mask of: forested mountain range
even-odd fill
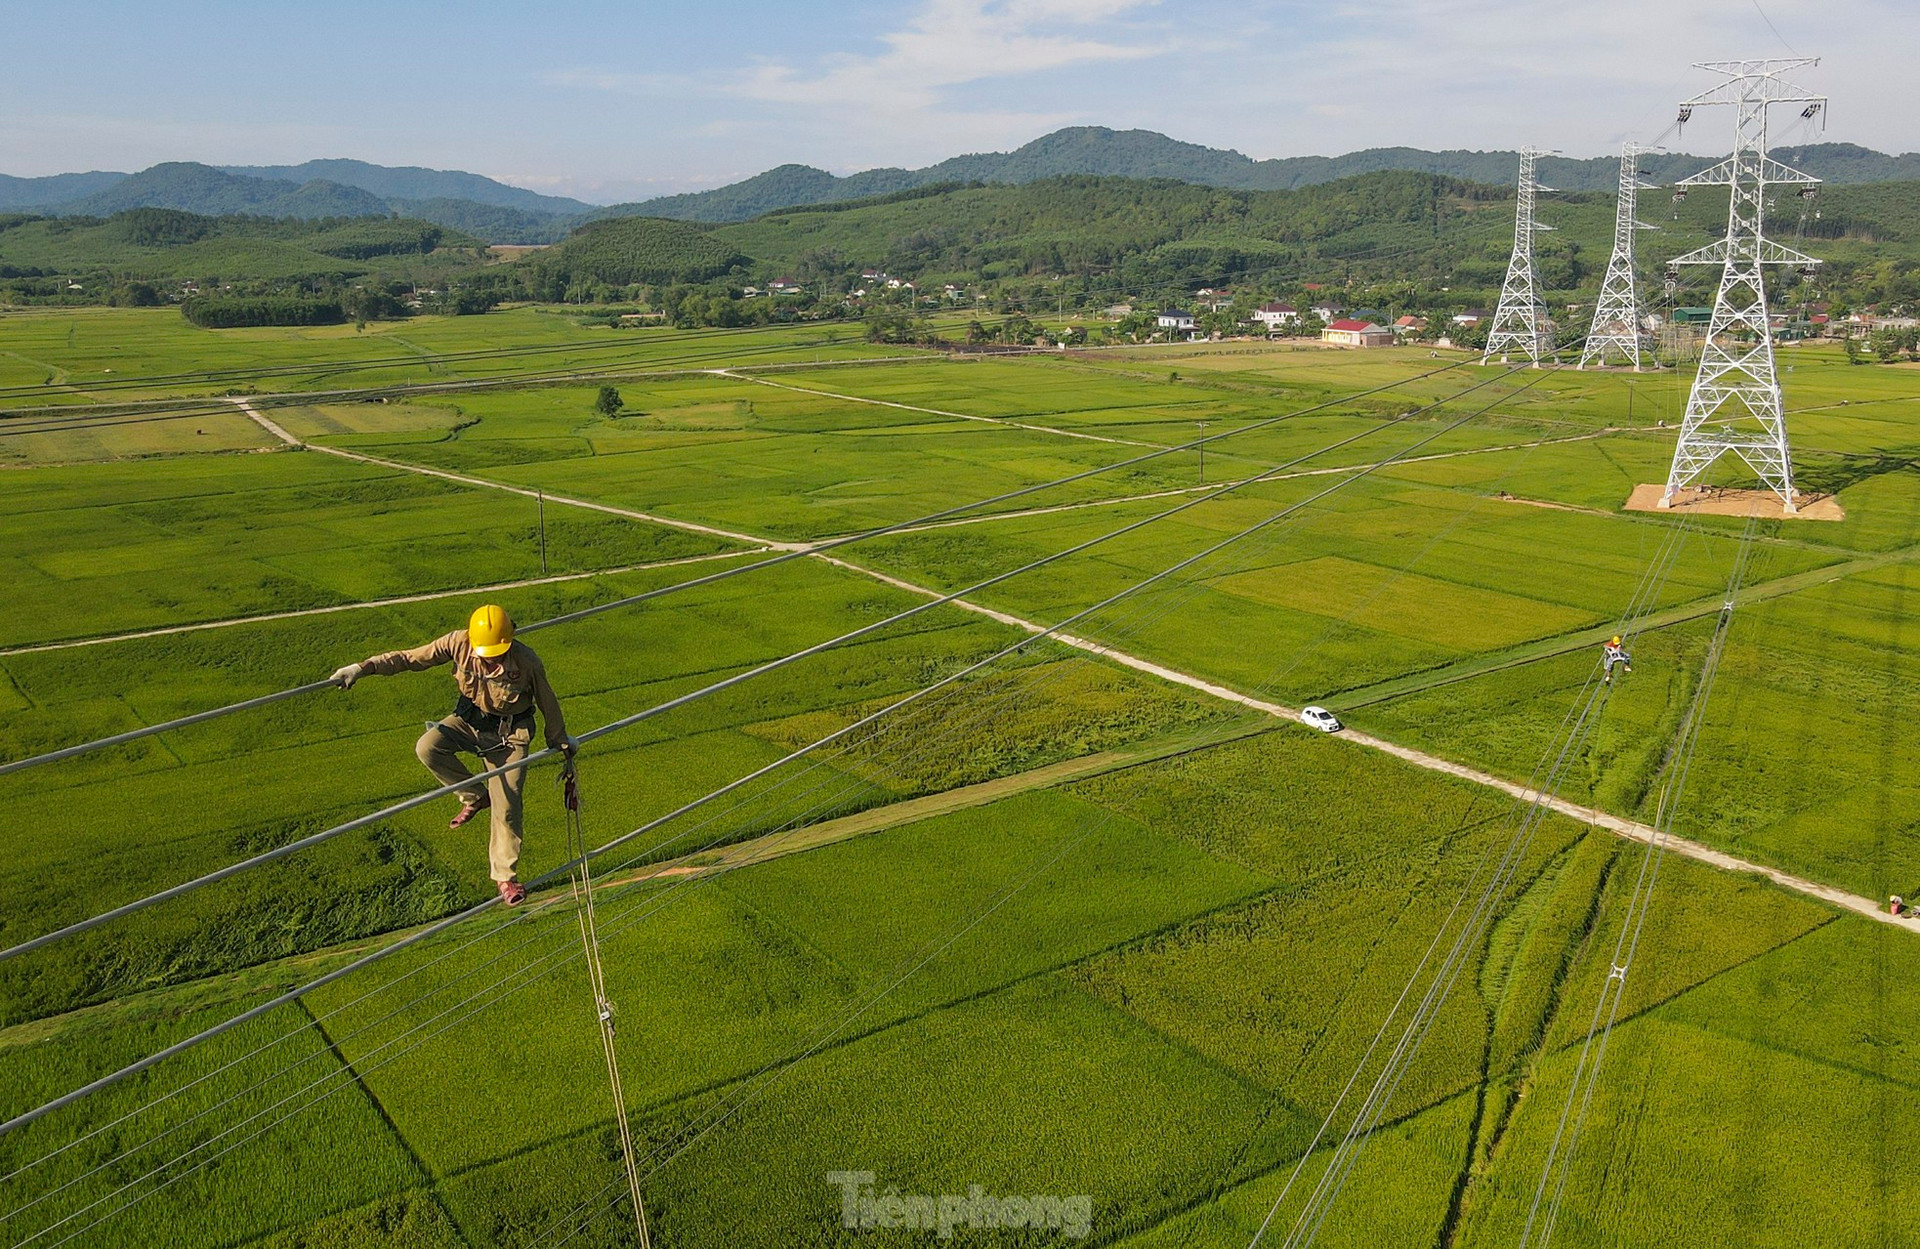
[[[1234,151],[1181,142],[1151,131],[1077,127],[1052,132],[1012,151],[958,156],[921,169],[874,169],[843,177],[803,165],[785,165],[713,190],[596,208],[578,200],[544,195],[471,173],[378,165],[352,160],[317,160],[298,165],[217,167],[175,161],[133,174],[94,172],[21,179],[0,175],[0,210],[101,217],[131,207],[164,207],[201,214],[315,218],[396,214],[426,220],[497,243],[554,243],[585,222],[612,217],[640,216],[709,222],[742,222],[778,209],[845,202],[948,183],[1026,183],[1068,175],[1172,180],[1202,186],[1255,191],[1297,189],[1381,171],[1419,172],[1497,186],[1513,181],[1518,153],[1379,148],[1337,156],[1256,160]],[[1777,148],[1777,157],[1837,184],[1920,180],[1920,154],[1891,156],[1847,143]],[[1546,158],[1540,163],[1543,181],[1567,191],[1611,191],[1618,176],[1614,158]],[[1653,181],[1671,181],[1705,166],[1710,158],[1671,152],[1643,158],[1644,173]]]
[[[1171,180],[1065,176],[1017,184],[947,184],[848,202],[779,210],[745,222],[717,224],[638,218],[602,220],[518,264],[524,292],[543,299],[594,299],[635,283],[762,282],[791,277],[816,297],[877,283],[860,275],[870,268],[917,284],[919,299],[940,303],[950,282],[972,295],[993,289],[1046,287],[1081,295],[1183,300],[1202,285],[1297,290],[1310,281],[1348,290],[1389,283],[1437,304],[1473,306],[1494,298],[1506,267],[1513,229],[1513,189],[1428,173],[1384,171],[1288,190],[1225,190]],[[1858,287],[1860,299],[1920,299],[1920,182],[1831,186],[1813,201],[1788,194],[1771,209],[1775,235],[1831,262],[1817,281]],[[1545,288],[1570,299],[1589,298],[1607,264],[1613,232],[1613,195],[1589,190],[1542,197],[1539,217],[1556,228],[1538,241],[1538,263]],[[1641,267],[1653,289],[1664,260],[1705,244],[1724,230],[1725,192],[1678,201],[1649,197],[1641,216],[1659,229],[1639,237]],[[1687,303],[1718,274],[1689,268],[1676,298]]]
[[[487,264],[478,237],[423,220],[350,215],[306,221],[242,213],[203,217],[147,205],[89,216],[0,215],[0,279],[34,279],[52,293],[61,277],[80,277],[88,291],[110,281],[251,283],[267,290],[291,278],[331,285],[377,269],[425,286],[462,272],[497,289],[499,297],[573,301],[635,297],[635,284],[711,283],[738,286],[792,277],[818,298],[860,287],[862,270],[879,269],[930,289],[952,282],[975,290],[1072,278],[1080,289],[1179,294],[1209,284],[1326,282],[1341,286],[1396,281],[1483,303],[1500,284],[1512,232],[1512,188],[1429,173],[1382,171],[1289,190],[1227,190],[1173,180],[1072,175],[1020,183],[964,183],[916,188],[866,199],[784,209],[732,224],[628,216],[585,222],[562,241],[515,264]],[[1771,210],[1775,236],[1830,260],[1835,278],[1882,267],[1889,282],[1920,263],[1920,182],[1829,186],[1815,200],[1777,196]],[[1576,292],[1596,284],[1612,238],[1613,195],[1589,190],[1542,197],[1539,266],[1550,290]],[[1716,237],[1724,224],[1725,194],[1647,198],[1641,216],[1660,228],[1639,239],[1644,271]],[[327,184],[246,179],[242,191],[321,199]]]
[[[841,178],[804,165],[785,165],[723,188],[598,209],[595,216],[644,215],[706,221],[741,221],[780,208],[864,198],[931,184],[979,181],[1017,184],[1066,175],[1166,178],[1199,185],[1249,190],[1295,189],[1380,171],[1424,172],[1489,184],[1510,184],[1517,176],[1517,151],[1430,151],[1402,147],[1369,149],[1336,157],[1302,157],[1256,160],[1237,152],[1182,142],[1151,131],[1076,127],[1055,131],[1010,152],[964,155],[919,170],[875,169]],[[1774,157],[1836,184],[1920,179],[1920,154],[1890,156],[1851,144],[1819,144],[1775,149]],[[1567,191],[1612,191],[1617,185],[1618,161],[1611,156],[1586,159],[1544,157],[1538,174],[1545,183]],[[1660,152],[1642,157],[1643,176],[1664,183],[1694,173],[1719,158]]]

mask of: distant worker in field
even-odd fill
[[[1622,636],[1616,635],[1603,645],[1603,661],[1604,673],[1603,684],[1612,684],[1615,666],[1622,667],[1626,673],[1632,673],[1631,656],[1624,650]]]
[[[522,817],[525,768],[511,771],[480,784],[463,786],[473,775],[458,757],[462,752],[478,756],[491,771],[527,758],[537,710],[544,722],[547,747],[572,755],[578,743],[567,734],[563,713],[540,658],[527,646],[514,640],[514,623],[501,607],[486,604],[473,613],[467,626],[414,649],[383,653],[336,670],[330,679],[348,689],[364,674],[389,675],[452,663],[457,696],[454,713],[429,727],[416,744],[416,756],[443,785],[460,786],[461,806],[448,828],[461,828],[481,811],[491,808],[490,870],[502,900],[511,908],[524,900],[525,890],[515,877],[522,844]]]

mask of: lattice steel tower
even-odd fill
[[[1638,231],[1658,228],[1638,221],[1636,214],[1637,191],[1652,188],[1638,179],[1637,157],[1644,149],[1631,141],[1623,145],[1620,166],[1614,245],[1579,366],[1584,369],[1589,363],[1605,365],[1613,354],[1623,355],[1637,373],[1641,370],[1644,335],[1642,331],[1635,263],[1635,238]]]
[[[1541,360],[1552,353],[1551,324],[1535,292],[1538,284],[1533,255],[1533,235],[1553,229],[1535,220],[1536,192],[1553,190],[1539,185],[1535,177],[1535,161],[1550,151],[1528,147],[1520,152],[1516,220],[1512,255],[1483,356],[1483,363],[1517,348],[1538,368]]]
[[[1676,186],[1728,185],[1731,189],[1726,237],[1674,260],[1673,264],[1720,264],[1723,272],[1661,506],[1670,506],[1676,493],[1696,480],[1726,453],[1734,452],[1781,498],[1787,513],[1797,512],[1782,397],[1776,372],[1764,282],[1764,266],[1789,264],[1807,267],[1819,262],[1764,238],[1765,194],[1769,185],[1792,184],[1809,187],[1820,181],[1770,159],[1766,154],[1768,107],[1781,103],[1805,104],[1804,116],[1812,117],[1826,100],[1783,79],[1784,73],[1818,64],[1818,57],[1701,63],[1697,67],[1723,75],[1727,81],[1682,103],[1683,112],[1706,105],[1731,105],[1737,109],[1733,155]]]

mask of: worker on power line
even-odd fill
[[[1604,672],[1603,683],[1610,685],[1613,679],[1614,670],[1616,666],[1622,667],[1626,673],[1632,673],[1631,656],[1624,649],[1622,636],[1614,635],[1603,647],[1603,664]]]
[[[537,710],[544,723],[547,746],[571,756],[578,744],[567,733],[563,714],[539,656],[523,643],[514,641],[514,623],[502,608],[489,604],[474,611],[467,626],[413,649],[383,653],[336,670],[330,679],[348,689],[363,675],[389,675],[451,663],[458,696],[453,714],[430,726],[415,745],[418,758],[445,786],[460,786],[461,805],[448,827],[461,828],[481,811],[491,809],[490,870],[502,900],[511,908],[524,900],[525,890],[515,877],[522,844],[522,798],[526,769],[516,769],[488,779],[484,785],[462,785],[474,776],[458,757],[462,752],[478,756],[491,771],[527,758]]]

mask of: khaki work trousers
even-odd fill
[[[450,716],[429,727],[416,744],[416,756],[443,785],[460,785],[474,775],[458,757],[462,753],[478,755],[489,771],[523,759],[528,755],[532,724],[511,731],[503,738],[492,732],[477,730],[458,716]],[[491,878],[497,882],[514,880],[522,844],[522,800],[526,770],[520,769],[485,781],[485,796],[490,799],[491,830],[489,848]],[[461,793],[482,797],[481,785],[463,786]]]

